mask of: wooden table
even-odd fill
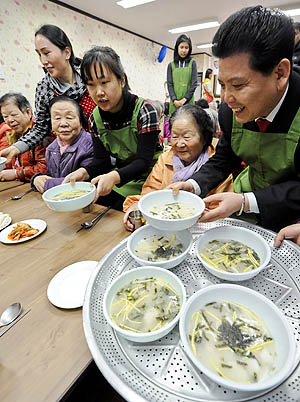
[[[39,193],[33,192],[26,195],[19,201],[3,201],[30,188],[28,184],[13,189],[1,190],[11,187],[11,183],[0,183],[0,211],[11,215],[13,223],[26,219],[36,218],[46,220],[47,230],[35,239],[22,243],[13,245],[0,244],[0,311],[13,302],[21,302],[24,310],[31,307],[30,312],[3,335],[0,339],[0,402],[14,402],[55,401],[60,399],[86,368],[92,359],[86,343],[82,326],[82,309],[65,310],[57,308],[50,303],[46,293],[49,282],[56,273],[68,265],[82,260],[99,260],[113,247],[130,234],[123,227],[122,212],[111,210],[92,229],[76,232],[82,222],[93,218],[103,207],[95,205],[93,212],[85,213],[81,210],[72,212],[56,212],[49,209],[43,202]]]

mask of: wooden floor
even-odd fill
[[[63,398],[61,402],[126,402],[110,385],[103,376],[94,362],[93,361],[84,373],[74,385],[67,395]]]

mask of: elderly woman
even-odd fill
[[[160,155],[158,160],[144,184],[140,195],[135,195],[127,197],[123,205],[123,211],[126,212],[124,218],[124,224],[128,230],[134,230],[134,227],[128,219],[128,213],[137,208],[137,202],[143,195],[156,190],[160,190],[172,183],[178,181],[185,181],[190,178],[192,174],[199,170],[202,165],[214,154],[214,148],[212,144],[212,137],[213,131],[212,122],[206,111],[196,105],[186,104],[174,112],[170,121],[171,133],[171,143],[172,149]],[[227,180],[220,184],[212,193],[226,191],[232,191],[232,178],[230,175]]]
[[[46,148],[46,159],[48,170],[46,174],[39,173],[32,177],[31,184],[33,189],[42,193],[47,190],[62,183],[62,182],[67,175],[81,167],[85,167],[90,164],[93,158],[93,144],[91,135],[83,129],[83,113],[78,102],[64,95],[54,97],[50,103],[50,112],[52,129],[56,135],[56,139]]]
[[[32,110],[29,102],[22,94],[10,92],[0,97],[0,112],[6,125],[2,127],[0,143],[2,148],[5,148],[15,143],[33,127],[33,120]],[[39,145],[21,155],[14,156],[11,162],[6,164],[6,168],[0,173],[0,181],[7,181],[18,180],[28,182],[36,172],[45,172],[47,169],[45,157],[45,149],[43,145]]]

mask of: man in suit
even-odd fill
[[[192,192],[205,197],[208,192],[233,172],[240,168],[242,160],[248,165],[236,178],[234,184],[234,192],[222,193],[205,198],[206,210],[201,218],[201,222],[210,222],[233,214],[242,215],[242,219],[249,220],[267,228],[277,230],[288,224],[293,223],[300,218],[300,95],[300,74],[292,70],[292,59],[294,47],[294,30],[292,20],[279,10],[273,10],[259,6],[243,9],[232,15],[220,26],[213,40],[213,55],[219,58],[219,82],[221,86],[221,97],[223,101],[220,107],[219,120],[222,132],[215,155],[195,174],[187,182],[175,183],[170,186],[176,192],[180,189]]]

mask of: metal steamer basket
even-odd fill
[[[109,252],[98,264],[89,282],[83,308],[83,322],[85,334],[90,351],[98,367],[109,382],[127,401],[137,402],[141,401],[162,402],[214,401],[223,402],[227,401],[300,402],[300,331],[300,248],[285,240],[279,249],[272,249],[271,266],[259,273],[256,277],[238,284],[256,290],[274,302],[282,311],[292,326],[297,346],[293,373],[279,386],[274,389],[261,392],[249,393],[226,389],[208,379],[205,375],[194,367],[187,357],[180,340],[178,326],[165,337],[157,341],[141,345],[126,340],[116,334],[106,321],[102,309],[103,296],[106,289],[113,279],[124,271],[138,267],[137,263],[129,256],[125,239]],[[186,259],[172,271],[181,278],[186,288],[188,297],[201,288],[214,284],[225,282],[208,273],[196,257],[194,243]],[[190,229],[195,241],[206,229],[218,226],[230,225],[248,228],[258,233],[272,246],[275,234],[258,226],[234,219],[225,219],[209,224],[196,224]]]

